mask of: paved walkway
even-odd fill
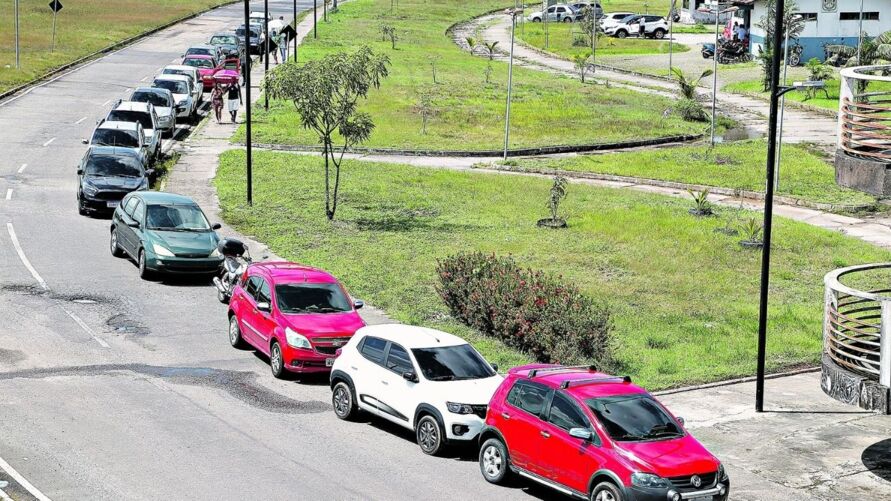
[[[814,143],[834,151],[836,140],[836,121],[824,115],[794,108],[786,107],[784,121],[784,141],[795,143]],[[717,94],[718,108],[726,114],[743,122],[747,127],[764,135],[767,129],[766,117],[769,113],[769,103],[741,95],[724,92],[719,90]],[[487,42],[497,41],[500,51],[510,50],[510,21],[506,15],[488,15],[474,20],[458,28],[455,33],[455,41],[466,50],[465,36],[477,36]],[[543,68],[565,74],[575,76],[573,63],[539,51],[517,42],[514,47],[515,62],[523,65],[540,69]],[[670,92],[672,96],[676,95],[675,84],[666,80],[597,68],[595,75],[596,79],[638,87],[638,90]],[[703,98],[711,99],[711,91],[701,89],[700,94]]]

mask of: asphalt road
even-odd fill
[[[421,454],[410,435],[384,423],[341,423],[330,409],[330,394],[324,378],[305,381],[273,380],[266,361],[249,351],[236,351],[227,344],[225,309],[208,283],[143,282],[132,262],[111,257],[108,248],[108,220],[77,215],[75,167],[86,148],[81,143],[114,101],[141,85],[193,43],[203,42],[212,32],[239,24],[243,18],[242,6],[225,7],[162,32],[39,87],[18,98],[0,104],[0,316],[0,489],[16,499],[519,499],[554,496],[552,492],[523,484],[511,489],[490,486],[480,476],[473,451],[459,451],[454,457],[434,458]],[[290,19],[291,1],[269,1],[272,14]],[[313,3],[300,0],[301,9]]]

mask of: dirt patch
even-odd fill
[[[22,351],[18,350],[12,350],[0,348],[0,365],[14,365],[19,362],[26,359],[26,355]]]

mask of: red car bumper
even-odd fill
[[[314,350],[293,348],[289,346],[285,345],[282,350],[283,360],[287,371],[298,373],[313,373],[330,372],[335,357],[334,353],[330,354],[319,353]]]

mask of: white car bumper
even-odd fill
[[[446,438],[450,441],[467,441],[476,440],[485,424],[483,419],[473,414],[457,414],[449,413],[445,418]]]

